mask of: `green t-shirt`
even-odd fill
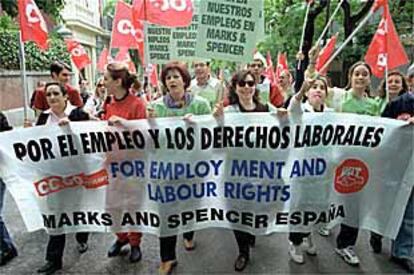
[[[332,97],[328,100],[328,104],[338,112],[352,113],[366,115],[376,116],[380,116],[383,109],[386,104],[386,98],[376,98],[365,97],[359,98],[353,95],[352,90],[347,90],[339,89],[335,88],[335,89],[330,90]]]
[[[191,81],[191,85],[190,89],[192,94],[195,96],[199,96],[205,99],[209,102],[211,108],[213,108],[215,105],[217,101],[219,96],[223,89],[221,82],[217,79],[212,77],[211,76],[205,86],[198,86],[196,78]]]
[[[154,109],[156,117],[166,117],[183,116],[187,114],[202,115],[207,114],[211,114],[211,110],[209,102],[205,99],[198,96],[194,96],[188,105],[181,108],[170,108],[165,105],[162,97],[152,103],[151,106]]]

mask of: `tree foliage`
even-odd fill
[[[278,52],[286,52],[292,68],[296,54],[299,50],[300,40],[306,10],[305,1],[301,0],[265,0],[265,8],[266,37],[259,45],[259,50],[263,52],[270,51],[274,59]],[[342,43],[358,24],[362,18],[366,15],[374,0],[369,0],[363,4],[360,0],[346,0],[343,6],[335,17],[330,36],[337,31],[339,32],[338,44]],[[412,29],[413,25],[414,1],[395,0],[397,1],[389,1],[390,9],[396,28],[403,42],[407,48],[413,40]],[[352,42],[350,46],[347,46],[339,58],[352,62],[362,59],[366,51],[380,20],[380,12],[377,12],[376,16],[360,31]],[[314,23],[315,31],[313,39],[313,43],[318,38],[326,24],[327,18],[327,4],[322,11],[315,19]],[[315,10],[319,6],[323,6],[327,1],[330,6],[329,12],[332,13],[339,1],[327,0],[316,0],[311,10]]]
[[[42,10],[47,14],[56,20],[60,20],[61,19],[60,12],[64,7],[65,3],[66,0],[35,0],[36,4],[40,10]],[[16,17],[18,13],[17,2],[16,0],[1,0],[1,5],[4,12],[13,17]]]
[[[56,36],[52,35],[49,42],[49,50],[41,52],[33,42],[25,43],[26,69],[30,71],[45,71],[49,70],[49,66],[52,61],[59,60],[70,63],[70,56],[62,39]],[[7,31],[3,32],[0,32],[0,70],[20,70],[19,47],[18,36],[18,32],[14,31]]]

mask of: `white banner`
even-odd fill
[[[191,123],[175,118],[130,121],[122,128],[109,127],[107,122],[77,122],[64,127],[43,126],[0,133],[0,174],[14,197],[29,231],[45,228],[51,234],[80,231],[117,231],[135,230],[164,236],[187,231],[215,227],[240,229],[259,235],[273,232],[304,231],[328,222],[337,223],[342,221],[349,225],[371,230],[392,238],[396,236],[413,183],[414,176],[413,161],[414,128],[399,121],[348,114],[305,114],[301,116],[291,116],[280,121],[276,115],[266,113],[244,114],[225,114],[224,122],[209,115],[194,117]]]

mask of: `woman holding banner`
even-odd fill
[[[130,92],[131,85],[136,81],[136,77],[129,72],[127,66],[123,63],[112,63],[108,65],[104,75],[104,85],[107,90],[109,95],[104,106],[103,119],[114,125],[122,125],[126,120],[145,119],[146,117],[146,112],[144,103],[138,98]],[[141,260],[142,256],[140,248],[142,233],[138,232],[124,232],[120,233],[117,233],[117,239],[109,249],[108,252],[108,257],[114,257],[119,255],[123,246],[129,243],[131,247],[130,257],[129,258],[130,262],[137,262]]]
[[[237,112],[265,112],[276,111],[276,108],[269,104],[263,104],[260,102],[259,91],[256,87],[255,76],[251,71],[243,70],[234,74],[230,82],[229,89],[229,103],[230,105],[224,108],[222,102],[217,103],[213,113],[214,116],[219,117],[224,115],[224,113]],[[239,254],[235,262],[234,267],[235,271],[243,271],[249,262],[250,246],[254,246],[255,242],[255,236],[246,232],[238,230],[233,230],[239,249]]]
[[[89,120],[89,115],[80,108],[72,106],[68,101],[67,89],[61,84],[57,82],[51,82],[46,84],[45,89],[45,94],[47,103],[50,108],[39,115],[36,125],[57,125],[62,126],[67,125],[71,121],[80,121]],[[49,235],[46,253],[46,264],[41,267],[38,271],[40,273],[52,274],[61,269],[62,267],[62,261],[65,244],[65,234],[61,234],[59,235]],[[87,242],[89,233],[85,232],[80,232],[75,234],[75,237],[78,243],[77,248],[81,254],[87,251],[88,247]]]
[[[191,115],[196,115],[211,114],[211,109],[208,101],[198,96],[194,96],[188,91],[191,81],[191,77],[184,63],[177,62],[171,62],[166,64],[161,73],[161,81],[163,85],[167,90],[167,94],[150,104],[148,109],[149,117],[167,117],[184,116],[184,119],[189,120],[191,119]],[[176,255],[176,249],[177,235],[160,237],[160,246],[161,264],[159,270],[159,274],[169,274],[177,264]],[[195,246],[193,239],[194,235],[194,231],[184,233],[184,246],[186,250],[193,250]]]
[[[350,113],[375,116],[380,116],[387,103],[387,97],[384,93],[383,97],[371,98],[370,88],[372,72],[370,66],[364,62],[360,61],[352,65],[348,72],[348,83],[345,89],[334,88],[329,91],[329,96],[328,105],[338,112]],[[351,265],[359,265],[359,259],[353,248],[356,243],[358,235],[358,228],[352,227],[341,223],[340,233],[337,237],[337,247],[335,250],[342,258],[347,263]],[[314,70],[319,49],[310,52],[310,60],[308,70],[312,71]]]

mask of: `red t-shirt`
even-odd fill
[[[105,113],[103,117],[104,120],[108,120],[113,115],[121,117],[128,120],[141,119],[146,119],[146,110],[145,105],[142,100],[130,93],[126,97],[120,100],[117,100],[112,96],[110,102],[104,106]]]
[[[83,106],[83,102],[80,96],[80,92],[68,84],[64,84],[67,91],[68,99],[72,106],[81,107]],[[36,93],[34,101],[34,108],[43,111],[49,109],[49,106],[46,99],[45,90],[43,89]]]

